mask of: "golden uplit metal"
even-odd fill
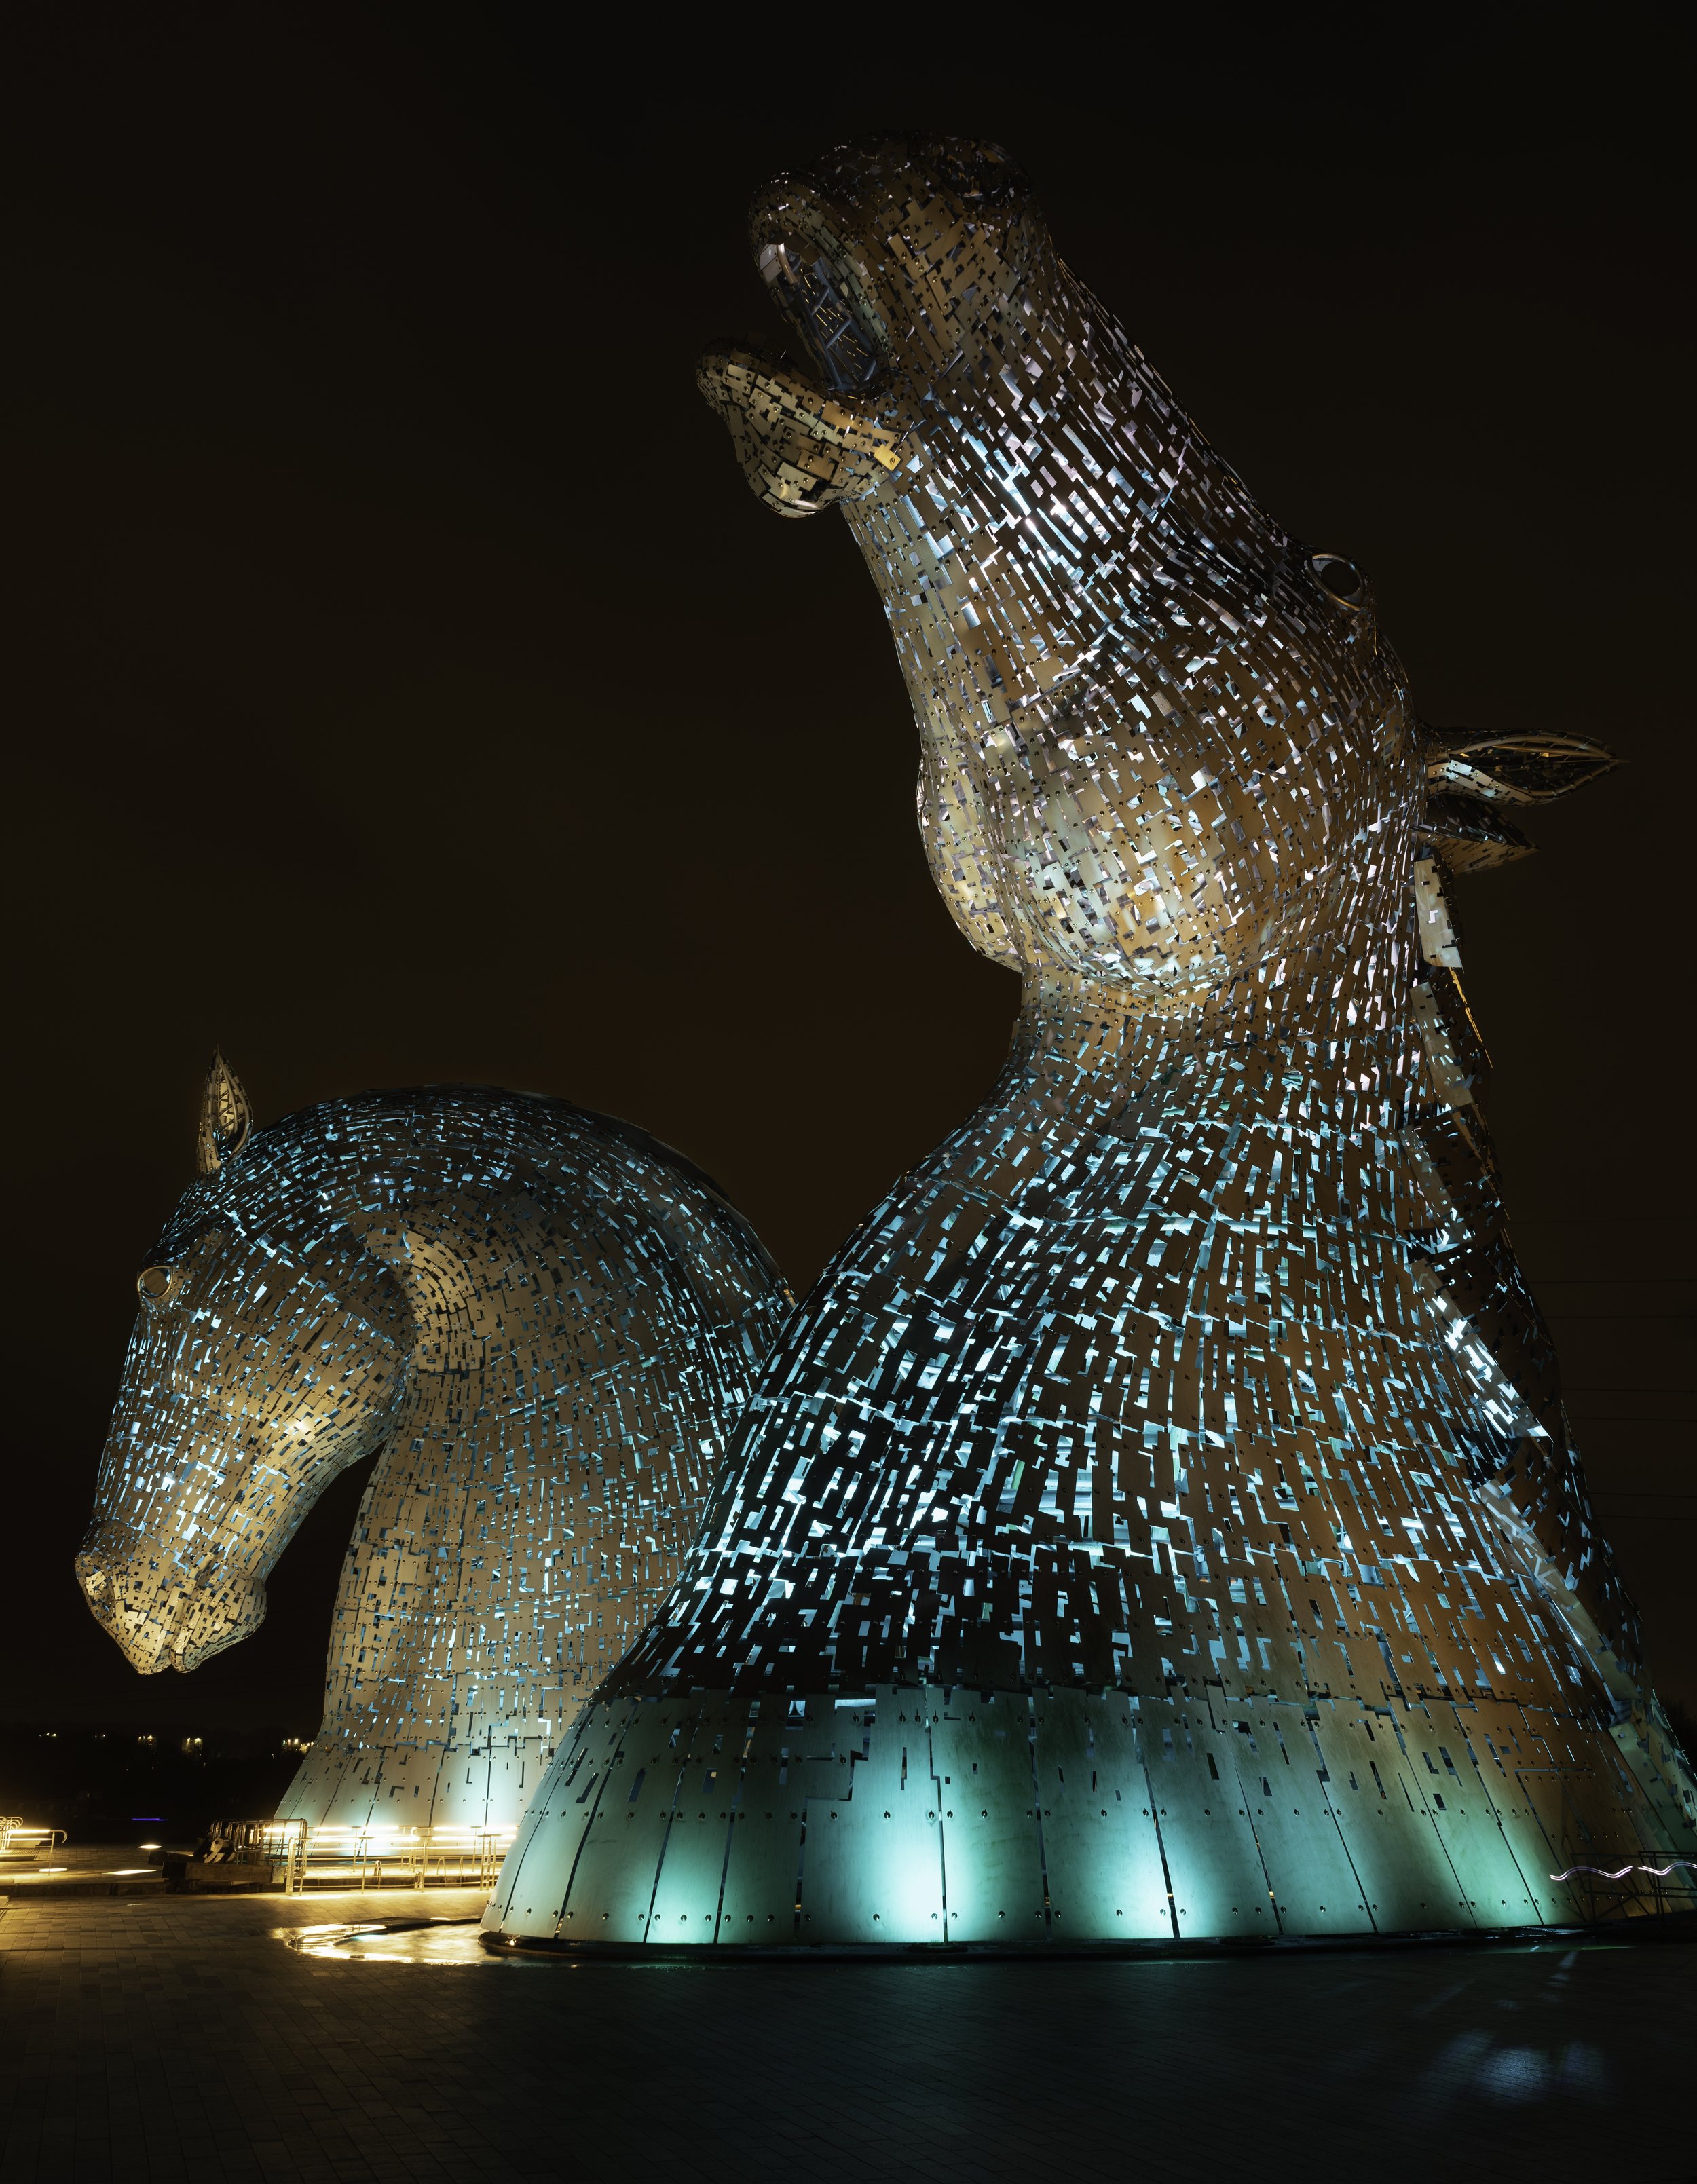
[[[1433,729],[1420,719],[1360,570],[1290,537],[1209,444],[1097,298],[1063,264],[1019,170],[994,146],[935,139],[852,145],[763,192],[751,217],[756,261],[796,344],[790,360],[721,345],[700,372],[752,488],[784,515],[840,506],[879,590],[920,733],[919,822],[935,883],[972,945],[1021,975],[1024,994],[1010,1061],[988,1100],[866,1219],[786,1327],[762,1372],[684,1575],[581,1719],[520,1829],[485,1925],[502,1940],[585,1946],[1035,1944],[1539,1926],[1689,1902],[1697,1791],[1643,1673],[1636,1623],[1587,1496],[1545,1329],[1511,1253],[1481,1100],[1488,1063],[1462,994],[1452,879],[1530,846],[1504,816],[1608,766],[1594,744]]]

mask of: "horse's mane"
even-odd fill
[[[330,1172],[345,1174],[370,1152],[387,1169],[383,1192],[399,1203],[414,1190],[436,1190],[449,1182],[473,1190],[526,1171],[569,1174],[572,1154],[588,1159],[608,1178],[663,1180],[769,1266],[762,1247],[717,1183],[687,1156],[633,1124],[588,1110],[562,1098],[485,1085],[446,1084],[372,1090],[316,1102],[254,1130],[215,1172],[193,1184],[174,1212],[155,1251],[160,1259],[175,1256],[194,1234],[219,1221],[256,1211],[258,1200],[310,1190]]]

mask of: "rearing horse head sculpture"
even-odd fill
[[[582,1717],[510,1854],[486,1923],[512,1941],[996,1945],[1537,1925],[1599,1914],[1577,1865],[1611,1874],[1603,1910],[1627,1913],[1697,1852],[1697,1788],[1644,1683],[1635,1625],[1570,1443],[1549,1340],[1512,1258],[1479,1100],[1485,1062],[1460,994],[1449,879],[1526,849],[1501,806],[1555,794],[1610,763],[1588,743],[1437,732],[1419,722],[1365,577],[1345,555],[1300,543],[1263,510],[1052,244],[1024,178],[995,147],[922,137],[846,147],[760,193],[751,218],[756,259],[801,351],[795,364],[722,343],[699,375],[756,492],[786,515],[840,505],[879,590],[920,730],[920,817],[935,880],[972,944],[1021,973],[1024,994],[1009,1061],[980,1109],[894,1187],[840,1251],[773,1346],[679,1582]]]
[[[881,593],[922,736],[921,821],[935,880],[972,944],[1038,983],[1086,983],[1109,1006],[1169,1017],[1207,1014],[1214,1039],[1329,1011],[1338,984],[1384,994],[1366,962],[1405,939],[1415,833],[1515,844],[1462,800],[1516,794],[1493,758],[1532,760],[1546,791],[1610,763],[1594,745],[1436,738],[1414,718],[1403,669],[1381,632],[1371,584],[1348,559],[1298,542],[1260,507],[1088,288],[1058,257],[1024,177],[994,145],[920,138],[846,147],[760,193],[750,224],[758,266],[803,355],[802,368],[723,344],[703,360],[701,388],[728,423],[750,484],[781,514],[842,506]],[[1428,769],[1439,772],[1447,802],[1426,801]]]

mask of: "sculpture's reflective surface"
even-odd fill
[[[220,1061],[207,1085],[198,1183],[186,1193],[138,1283],[141,1306],[78,1573],[92,1610],[139,1669],[192,1669],[263,1619],[265,1577],[318,1493],[339,1469],[381,1446],[349,1550],[330,1639],[325,1721],[281,1810],[315,1823],[504,1825],[516,1822],[562,1730],[673,1580],[734,1417],[790,1300],[756,1239],[696,1170],[639,1132],[555,1101],[459,1087],[337,1100],[255,1131],[242,1090]]]
[[[1458,986],[1449,879],[1527,847],[1499,810],[1571,787],[1609,761],[1589,744],[1437,733],[1419,722],[1360,571],[1292,540],[1262,510],[1054,248],[1019,175],[994,148],[935,141],[850,148],[763,194],[752,218],[756,259],[807,360],[803,369],[723,348],[701,370],[752,485],[784,514],[841,504],[881,593],[921,731],[920,819],[936,883],[972,944],[1021,972],[1024,997],[1011,1061],[985,1106],[875,1210],[789,1324],[766,1365],[684,1577],[583,1716],[510,1854],[487,1924],[512,1936],[600,1942],[1017,1942],[1529,1925],[1633,1907],[1641,1865],[1697,1852],[1693,1787],[1643,1683],[1634,1624],[1571,1449],[1549,1343],[1510,1254],[1479,1097],[1485,1062]],[[1551,1878],[1579,1864],[1628,1874],[1611,1884]]]

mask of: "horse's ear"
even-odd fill
[[[218,1173],[226,1159],[243,1148],[253,1127],[253,1112],[248,1097],[220,1052],[216,1050],[204,1090],[198,1136],[197,1159],[198,1172],[204,1177]]]
[[[1620,763],[1606,748],[1589,739],[1570,736],[1488,735],[1470,730],[1426,728],[1426,772],[1431,792],[1443,798],[1465,797],[1485,802],[1525,805],[1545,803],[1598,777]]]
[[[1427,794],[1418,826],[1421,841],[1436,851],[1451,874],[1488,869],[1532,854],[1535,846],[1516,824],[1486,803],[1458,796]]]

